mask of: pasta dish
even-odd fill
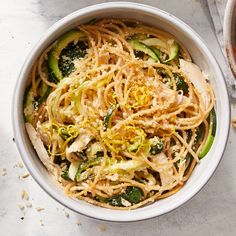
[[[25,124],[29,137],[40,159],[47,169],[61,185],[70,197],[111,209],[134,209],[155,201],[168,197],[180,190],[189,178],[196,165],[209,151],[213,143],[216,129],[216,117],[214,109],[214,94],[207,77],[197,65],[193,63],[188,52],[175,37],[159,29],[131,20],[107,19],[92,21],[71,30],[63,35],[47,48],[36,61],[29,76],[29,83],[26,90],[23,103]]]

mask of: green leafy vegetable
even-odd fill
[[[185,93],[189,92],[188,91],[188,84],[184,81],[185,80],[181,78],[178,74],[174,74],[174,77],[176,81],[177,90],[181,90]]]
[[[121,197],[122,199],[121,195],[117,195],[115,196],[114,196],[108,199],[107,202],[109,204],[115,206],[123,206],[122,203]]]
[[[69,75],[74,69],[74,65],[73,60],[78,59],[85,56],[87,52],[88,45],[87,42],[83,41],[80,41],[75,44],[74,42],[69,43],[62,51],[58,62],[59,68],[61,70],[63,78],[64,77],[69,76]]]
[[[140,202],[142,197],[142,190],[140,188],[133,186],[129,186],[128,188],[127,186],[125,193],[111,197],[112,198],[107,199],[107,203],[114,206],[119,206],[123,207],[125,206],[122,201],[122,198],[129,202],[130,203],[136,204]]]
[[[75,181],[77,181],[83,171],[87,170],[89,168],[100,164],[101,163],[101,159],[99,156],[98,158],[84,162],[80,165],[75,176]]]
[[[86,34],[78,30],[74,29],[66,33],[57,40],[57,41],[50,51],[48,57],[48,64],[49,78],[56,83],[63,79],[64,75],[70,73],[73,69],[73,67],[71,63],[71,57],[80,56],[85,52],[81,51],[80,47],[76,46],[75,42],[86,41]],[[64,59],[61,55],[62,51],[64,55]],[[59,61],[63,59],[65,60],[63,61]],[[66,47],[69,46],[69,48]]]
[[[61,176],[62,178],[68,181],[71,180],[69,176],[68,171],[66,171],[62,173]]]
[[[142,192],[140,188],[132,186],[129,186],[128,188],[127,186],[125,199],[132,203],[136,203],[135,204],[140,202],[142,196]]]

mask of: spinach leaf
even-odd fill
[[[176,81],[177,90],[181,90],[185,93],[189,92],[188,91],[188,84],[184,81],[185,80],[181,78],[178,74],[174,74],[174,77]]]
[[[124,207],[123,203],[122,202],[122,198],[126,200],[131,203],[135,204],[139,203],[143,194],[141,189],[137,187],[133,186],[129,186],[128,188],[127,186],[125,193],[113,196],[113,197],[107,199],[107,203],[114,206],[119,206]]]
[[[81,41],[79,41],[79,42],[75,44],[74,42],[69,43],[62,51],[58,62],[59,67],[64,77],[69,75],[74,69],[74,65],[73,60],[80,58],[85,56],[87,52],[86,50],[88,47],[88,46],[87,42]]]

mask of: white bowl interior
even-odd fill
[[[229,127],[229,104],[227,92],[224,80],[221,72],[214,58],[197,34],[182,22],[169,14],[155,8],[133,3],[123,3],[110,3],[97,5],[82,9],[66,17],[53,26],[42,38],[30,54],[24,65],[16,86],[13,104],[13,123],[16,142],[24,162],[32,175],[42,188],[58,201],[69,208],[79,213],[92,217],[104,220],[115,221],[133,221],[145,219],[163,214],[172,210],[184,203],[198,192],[208,180],[213,173],[219,162],[223,154],[227,139]],[[49,44],[60,36],[61,34],[78,25],[89,21],[94,18],[104,18],[108,17],[127,18],[131,18],[162,29],[174,35],[187,49],[190,53],[194,62],[202,68],[208,75],[216,96],[217,130],[213,146],[207,155],[195,169],[191,177],[181,190],[172,196],[149,205],[132,211],[126,211],[112,210],[99,207],[84,202],[71,199],[66,196],[63,191],[52,179],[38,158],[31,144],[25,131],[23,118],[22,101],[28,74],[35,60]]]

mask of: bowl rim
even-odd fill
[[[236,4],[236,0],[228,0],[226,5],[224,17],[223,28],[224,46],[225,44],[226,56],[227,56],[229,65],[234,76],[236,79],[236,57],[235,59],[232,43],[233,43],[232,40],[231,35],[232,31],[233,15],[235,11]]]
[[[209,180],[215,171],[223,155],[229,135],[229,121],[230,116],[229,99],[225,81],[220,68],[216,60],[202,39],[195,31],[182,21],[171,14],[155,7],[147,5],[131,2],[111,2],[107,3],[104,3],[92,5],[73,12],[52,25],[35,45],[27,57],[23,65],[16,84],[15,86],[14,95],[12,102],[12,117],[13,131],[18,150],[24,163],[33,178],[45,192],[55,200],[66,207],[77,213],[96,219],[114,222],[131,222],[144,220],[163,215],[177,208],[185,203],[199,192]],[[131,9],[146,12],[156,15],[163,18],[167,21],[181,28],[181,30],[190,35],[204,50],[207,55],[207,57],[214,68],[217,72],[218,77],[221,77],[222,93],[224,94],[226,103],[224,109],[227,111],[224,117],[226,126],[224,130],[225,138],[222,142],[223,144],[219,151],[218,158],[209,168],[208,174],[199,182],[196,188],[190,191],[190,193],[181,199],[173,206],[166,210],[159,212],[152,212],[148,214],[144,212],[139,212],[142,214],[130,215],[122,214],[122,216],[114,213],[117,211],[113,211],[114,214],[101,215],[98,211],[91,209],[75,208],[64,195],[62,196],[55,191],[46,184],[44,178],[39,173],[37,169],[31,166],[30,158],[27,158],[27,153],[28,151],[24,144],[23,140],[24,138],[20,127],[22,126],[19,114],[20,109],[17,102],[21,87],[21,83],[25,76],[28,67],[29,67],[31,59],[39,50],[40,46],[42,46],[44,42],[48,41],[48,37],[63,27],[66,23],[70,22],[74,19],[94,11],[104,9],[112,9],[120,7],[127,10]]]

